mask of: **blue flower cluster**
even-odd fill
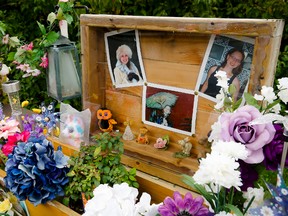
[[[9,154],[5,169],[7,174],[4,179],[6,187],[21,201],[27,199],[36,206],[37,205],[54,199],[58,196],[64,196],[64,187],[68,182],[67,174],[70,170],[67,166],[68,157],[63,154],[61,148],[54,152],[54,149],[51,142],[47,140],[44,136],[39,137],[30,137],[27,143],[21,142],[16,146],[11,154]]]

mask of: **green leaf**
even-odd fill
[[[243,98],[242,97],[234,103],[232,108],[234,109],[232,110],[235,110],[239,108],[242,102]]]
[[[257,100],[250,94],[246,92],[245,91],[244,96],[245,100],[247,104],[255,107],[258,109],[260,109],[260,107]]]
[[[229,209],[235,214],[238,216],[243,216],[243,214],[240,209],[235,206],[231,204],[228,204],[224,205],[224,206]]]
[[[62,201],[62,202],[65,206],[69,206],[69,198],[68,197],[64,197]]]
[[[50,46],[58,39],[60,35],[57,33],[53,31],[52,31],[48,33],[46,37],[46,40],[44,40],[43,45],[46,47]]]
[[[233,98],[234,93],[235,95],[236,89],[236,88],[234,84],[231,84],[230,86],[229,84],[228,91]]]
[[[189,186],[193,188],[204,197],[211,206],[212,209],[215,209],[215,196],[214,196],[207,192],[205,188],[202,186],[196,183],[194,179],[190,176],[183,174],[182,177],[184,178],[181,180]]]
[[[17,37],[13,36],[15,37],[10,37],[9,40],[9,45],[12,47],[16,47],[16,46],[20,45],[20,41],[19,41],[18,37]]]
[[[48,22],[49,20],[50,25],[52,25],[56,19],[56,14],[53,12],[49,13],[49,14],[47,18]]]
[[[5,35],[6,27],[6,25],[2,22],[0,20],[0,33],[1,31],[2,35]]]
[[[44,25],[37,21],[38,26],[42,34],[45,35],[46,34],[46,30]]]
[[[106,166],[106,168],[105,166],[103,170],[105,174],[108,174],[110,171],[110,167]]]
[[[71,24],[73,21],[73,17],[72,16],[68,14],[64,14],[64,19],[68,22],[66,23]]]
[[[131,181],[136,181],[136,178],[135,177],[130,175],[129,178]]]
[[[93,157],[96,158],[101,152],[101,146],[100,146],[96,148],[93,154]]]
[[[270,104],[266,107],[266,110],[269,110],[277,104],[281,102],[280,98],[279,100],[278,98],[277,100]]]

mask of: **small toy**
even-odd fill
[[[80,148],[81,142],[84,142],[84,123],[81,117],[74,115],[68,114],[66,119],[64,122],[64,126],[62,131],[60,132],[63,134],[61,134],[64,139],[66,143],[76,147]]]
[[[148,131],[149,130],[145,127],[141,127],[139,131],[140,131],[140,132],[136,140],[137,143],[142,144],[149,144],[149,140],[147,135]]]
[[[97,112],[98,125],[100,130],[104,132],[111,132],[113,129],[113,125],[118,123],[113,119],[112,118],[112,114],[110,110],[106,108],[99,108]]]
[[[130,127],[131,123],[132,122],[128,120],[124,122],[124,125],[126,125],[126,127],[122,137],[124,140],[132,140],[134,139],[134,135]]]
[[[161,149],[167,149],[168,147],[169,141],[169,137],[170,136],[166,135],[161,138],[159,138],[157,139],[155,145],[154,143],[154,148]]]
[[[182,158],[189,157],[191,153],[190,152],[192,148],[192,144],[189,141],[189,137],[184,138],[183,140],[179,140],[178,143],[178,145],[179,143],[182,149],[182,152],[178,152],[173,155],[178,158]]]
[[[41,114],[38,114],[35,119],[39,126],[43,128],[47,128],[47,130],[49,134],[51,133],[53,129],[57,128],[56,123],[59,122],[60,118],[60,113],[58,112],[54,112],[55,110],[55,104],[56,103],[52,102],[46,107],[44,102],[42,102],[41,105]]]

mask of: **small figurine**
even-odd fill
[[[157,139],[155,145],[154,143],[154,148],[161,149],[167,149],[168,147],[169,141],[169,137],[170,136],[166,135],[161,138],[159,138]]]
[[[132,122],[128,120],[124,122],[124,125],[126,125],[126,127],[122,137],[124,140],[132,140],[134,139],[134,135],[130,127],[131,123]]]
[[[178,145],[179,143],[182,149],[182,152],[178,152],[173,155],[178,158],[182,158],[189,157],[191,153],[190,152],[192,148],[192,144],[189,141],[189,137],[184,138],[183,140],[179,140],[178,143]]]
[[[145,127],[141,127],[140,130],[140,132],[136,140],[137,143],[142,144],[149,144],[149,140],[147,135],[148,131],[149,130]]]
[[[113,129],[113,125],[118,123],[113,119],[112,118],[112,114],[110,110],[106,108],[100,108],[97,112],[97,117],[99,121],[98,120],[98,125],[101,131],[106,132],[111,132]]]

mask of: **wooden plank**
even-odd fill
[[[195,18],[183,17],[179,18],[175,17],[163,17],[141,16],[106,15],[81,14],[80,19],[80,24],[97,27],[98,26],[110,28],[123,28],[155,31],[188,32],[192,32],[210,34],[229,34],[234,35],[257,36],[263,35],[275,37],[282,35],[284,24],[283,20],[252,19],[240,19],[218,18]]]
[[[146,61],[146,59],[156,60],[164,62],[173,62],[192,65],[200,65],[203,59],[204,54],[206,50],[210,37],[209,35],[197,34],[186,33],[168,32],[159,32],[161,31],[154,32],[140,31],[140,42],[142,58]]]

